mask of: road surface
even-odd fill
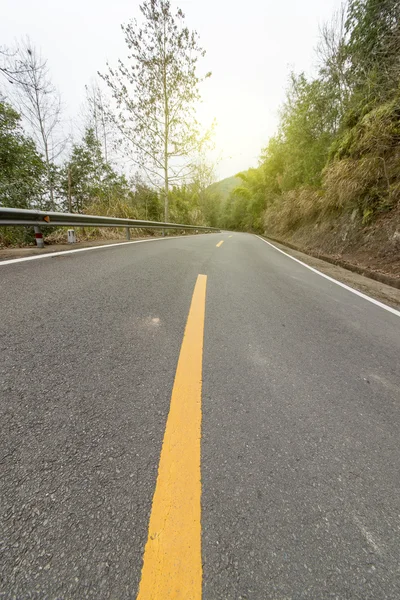
[[[400,317],[313,272],[253,235],[224,233],[135,243],[0,265],[1,523],[1,599],[112,599],[259,600],[346,599],[373,600],[400,598],[400,366]]]

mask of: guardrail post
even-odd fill
[[[36,244],[38,248],[44,248],[44,245],[43,234],[42,234],[39,226],[34,226],[34,229]]]
[[[73,229],[68,229],[67,232],[67,239],[68,243],[76,243],[76,237],[75,230]]]
[[[126,227],[126,239],[129,240],[130,240],[130,231],[129,227]]]

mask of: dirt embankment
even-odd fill
[[[284,234],[266,230],[265,235],[292,248],[352,270],[392,286],[400,288],[400,206],[388,213],[380,215],[374,222],[368,225],[363,224],[356,210],[351,215],[344,214],[337,218],[324,221],[301,225],[291,232]]]

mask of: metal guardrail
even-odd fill
[[[0,226],[62,226],[73,226],[112,227],[177,229],[187,230],[192,229],[206,231],[219,231],[219,229],[202,226],[159,222],[142,220],[126,219],[110,217],[79,214],[42,211],[0,207]]]
[[[168,229],[191,230],[210,232],[220,230],[216,228],[202,226],[139,220],[79,214],[41,211],[37,210],[30,210],[11,208],[0,207],[0,226],[33,226],[35,229],[35,236],[39,247],[39,240],[42,240],[42,235],[40,231],[40,226],[48,226],[83,227],[87,226],[98,227],[125,227],[127,239],[130,239],[129,228],[158,229]]]

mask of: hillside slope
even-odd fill
[[[399,0],[348,0],[347,4],[322,30],[318,52],[319,68],[314,77],[292,73],[285,103],[282,107],[277,131],[262,151],[258,167],[240,174],[241,184],[230,196],[221,209],[221,227],[266,234],[309,250],[330,256],[335,256],[400,277],[400,8]]]
[[[232,176],[219,181],[214,183],[210,185],[206,190],[210,192],[219,196],[222,201],[224,201],[228,198],[235,188],[241,184],[241,180],[236,176]]]

